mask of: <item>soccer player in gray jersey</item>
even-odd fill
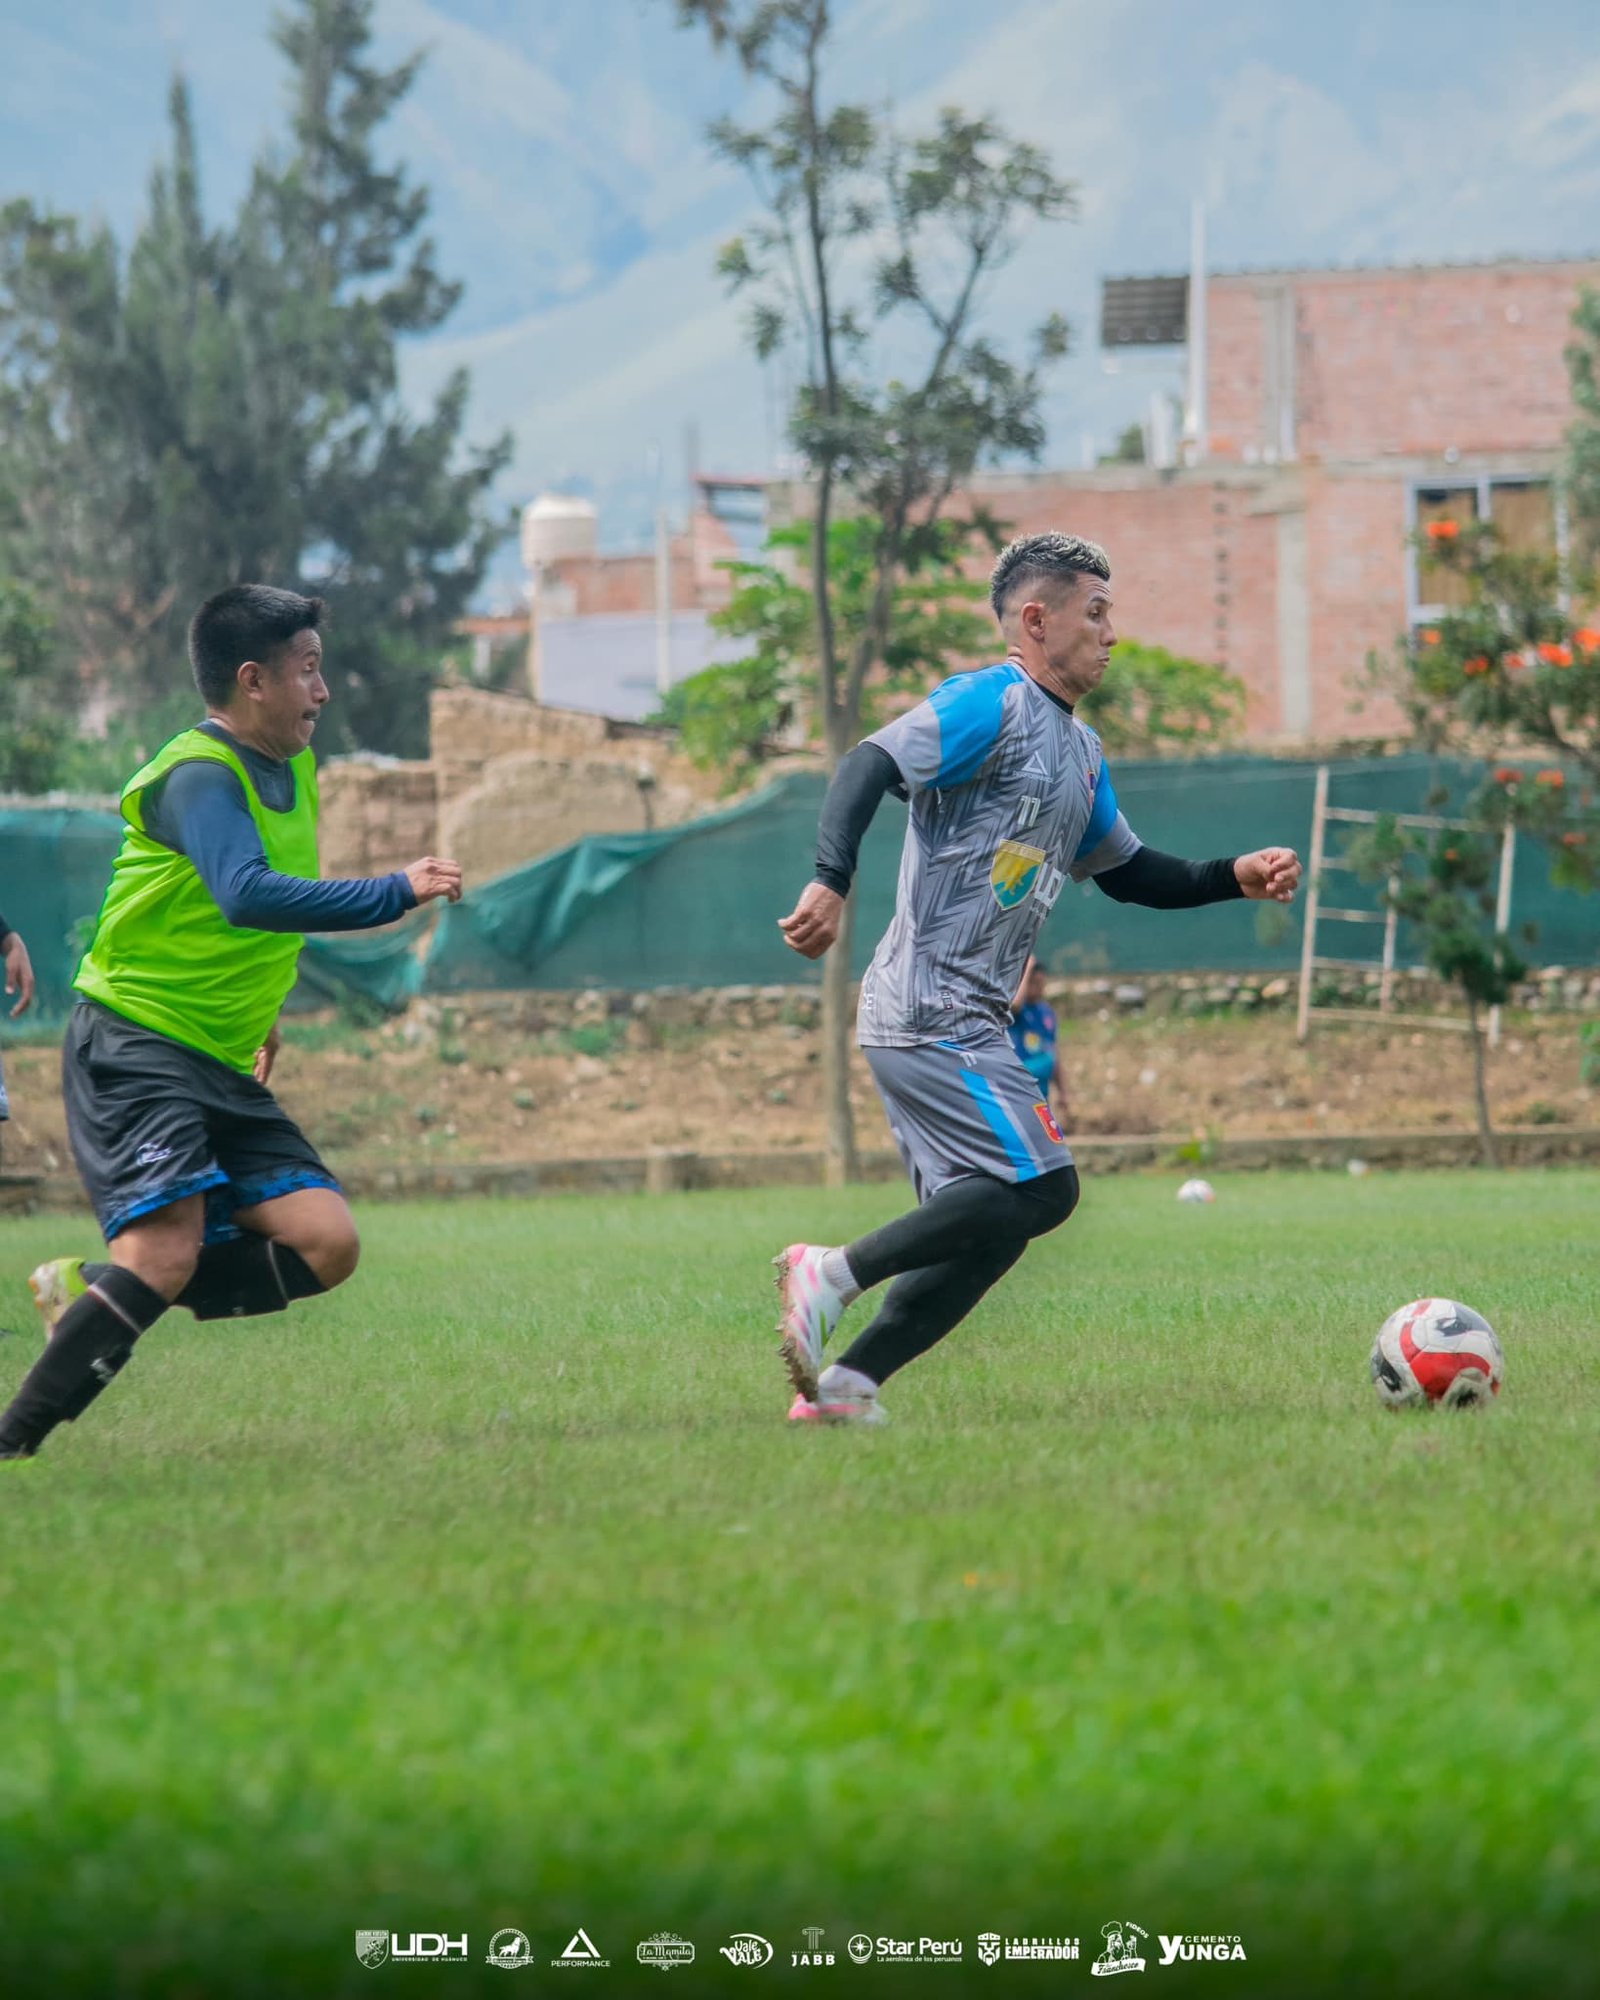
[[[781,1347],[795,1392],[791,1421],[880,1423],[879,1385],[954,1328],[1036,1237],[1065,1223],[1078,1201],[1078,1176],[1048,1103],[1008,1040],[1009,1003],[1045,918],[1069,876],[1124,902],[1179,909],[1241,897],[1290,902],[1301,875],[1295,852],[1281,846],[1196,864],[1143,846],[1120,811],[1098,738],[1073,709],[1102,680],[1115,644],[1108,559],[1095,543],[1052,532],[1012,542],[994,568],[990,598],[1008,648],[1005,661],[946,680],[929,698],[861,743],[841,761],[821,813],[816,877],[780,927],[792,948],[815,960],[835,942],[863,835],[886,791],[911,801],[895,913],[862,983],[857,1031],[920,1206],[846,1247],[793,1244],[776,1258],[782,1302]],[[879,1312],[832,1365],[822,1368],[825,1342],[855,1298],[892,1279]]]

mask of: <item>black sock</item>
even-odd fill
[[[1013,1238],[1025,1242],[1067,1221],[1076,1205],[1079,1189],[1077,1170],[1069,1164],[1027,1182],[1011,1183],[976,1174],[947,1184],[920,1206],[846,1247],[845,1255],[858,1285],[864,1290],[900,1274],[944,1264]]]
[[[168,1309],[168,1302],[130,1270],[102,1266],[90,1290],[74,1301],[60,1318],[46,1347],[0,1419],[0,1457],[30,1456],[58,1423],[77,1418],[125,1364],[137,1339]]]
[[[840,1365],[860,1372],[879,1384],[944,1337],[974,1308],[980,1299],[1021,1256],[1028,1240],[1019,1236],[969,1252],[963,1257],[900,1275],[888,1290],[879,1313],[839,1358]]]
[[[246,1230],[237,1238],[203,1247],[193,1275],[174,1303],[188,1308],[198,1320],[256,1316],[284,1311],[290,1302],[327,1290],[294,1248]]]

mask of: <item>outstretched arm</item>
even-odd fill
[[[1180,909],[1240,898],[1286,902],[1292,900],[1300,875],[1300,864],[1292,849],[1272,848],[1241,856],[1194,862],[1143,846],[1128,861],[1092,877],[1098,887],[1114,900],[1153,908]]]
[[[313,881],[272,870],[236,775],[218,765],[199,761],[177,767],[165,781],[153,825],[147,808],[147,826],[154,837],[189,857],[230,925],[273,932],[325,932],[371,928],[390,923],[410,909],[441,895],[458,900],[462,884],[458,865],[429,857],[384,877]]]
[[[880,746],[866,741],[844,756],[835,772],[820,816],[815,878],[801,896],[791,915],[778,921],[786,942],[803,956],[814,959],[823,955],[837,938],[844,904],[856,871],[860,845],[886,792],[904,787],[896,762]]]

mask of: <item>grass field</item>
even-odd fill
[[[843,1238],[902,1205],[896,1189],[367,1209],[365,1265],[347,1291],[277,1319],[202,1327],[174,1314],[98,1407],[30,1465],[0,1467],[4,1645],[0,1652],[0,1989],[9,1994],[277,1995],[489,1990],[489,1935],[515,1925],[541,1960],[528,1992],[577,1977],[547,1968],[579,1924],[612,1963],[586,1985],[657,1993],[810,1978],[788,1962],[814,1924],[838,1962],[818,1978],[881,1991],[1084,1988],[1108,1919],[1139,1923],[1161,1993],[1559,1995],[1593,1992],[1600,1935],[1600,1191],[1592,1174],[1236,1178],[1211,1211],[1178,1208],[1171,1179],[1102,1181],[944,1348],[892,1385],[890,1430],[789,1434],[772,1338],[768,1255],[791,1235]],[[1371,1333],[1391,1307],[1430,1290],[1467,1298],[1498,1326],[1509,1360],[1501,1406],[1479,1417],[1385,1415],[1365,1378]],[[0,1226],[0,1387],[31,1357],[30,1264],[85,1242],[82,1221],[42,1218]],[[358,1966],[356,1928],[469,1933],[467,1967]],[[965,1937],[962,1969],[850,1964],[853,1933]],[[1081,1937],[1078,1965],[976,1965],[978,1931]],[[1247,1962],[1159,1967],[1158,1933],[1240,1936]],[[696,1942],[696,1966],[666,1975],[635,1964],[635,1942],[665,1928]],[[774,1942],[773,1968],[730,1970],[716,1948],[740,1929]]]

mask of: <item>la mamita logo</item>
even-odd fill
[[[1162,1967],[1181,1961],[1232,1960],[1245,1961],[1246,1954],[1239,1936],[1169,1936],[1162,1934],[1159,1939]]]

